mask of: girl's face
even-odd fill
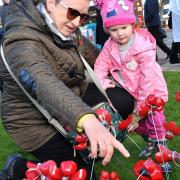
[[[86,19],[86,15],[88,15],[89,4],[89,0],[70,0],[72,1],[66,0],[58,0],[60,1],[54,0],[47,0],[47,9],[50,15],[57,27],[57,28],[61,34],[62,33],[64,36],[68,36],[71,34],[81,25],[80,18],[83,19],[84,16]],[[71,18],[74,16],[74,19]],[[68,10],[70,9],[71,11]]]
[[[133,33],[133,26],[132,24],[129,24],[125,25],[121,25],[113,26],[108,29],[108,31],[113,39],[120,44],[122,44],[122,45],[127,43],[130,39]]]

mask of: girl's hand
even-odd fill
[[[105,79],[103,85],[104,90],[105,89],[110,88],[114,88],[115,86],[115,82],[113,80],[109,79]]]
[[[131,155],[129,153],[121,143],[115,139],[115,138],[99,121],[95,116],[93,118],[93,116],[91,117],[86,117],[88,118],[84,120],[82,124],[82,127],[84,130],[89,139],[91,148],[91,152],[90,155],[92,158],[96,158],[97,156],[97,155],[103,158],[102,164],[105,165],[110,162],[112,156],[115,148],[120,152],[127,158]]]
[[[133,113],[132,116],[132,124],[131,122],[132,126],[131,132],[132,131],[134,131],[137,127],[138,129],[139,123],[139,122],[143,117],[138,115],[135,113]]]

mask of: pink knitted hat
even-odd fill
[[[136,18],[134,14],[134,3],[133,5],[134,0],[94,0],[94,3],[97,8],[101,10],[101,15],[103,19],[103,23],[105,28],[109,28],[109,27],[117,25],[130,24],[135,22],[136,20]]]

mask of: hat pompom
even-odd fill
[[[95,6],[100,10],[102,9],[104,2],[104,0],[93,0]]]

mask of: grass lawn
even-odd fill
[[[101,163],[99,162],[97,163],[95,168],[98,173],[103,169],[105,170],[112,171],[117,171],[120,175],[122,180],[135,180],[136,178],[133,174],[133,165],[139,160],[138,155],[141,151],[127,138],[124,143],[125,147],[128,149],[131,154],[131,156],[128,160],[123,157],[117,152],[115,153],[111,162],[106,167],[102,167]],[[180,90],[180,72],[165,72],[164,74],[168,85],[169,95],[169,101],[167,105],[166,103],[165,109],[165,113],[167,121],[172,120],[176,122],[179,127],[180,125],[180,103],[177,103],[175,99],[175,95],[177,90]],[[2,168],[3,164],[9,155],[13,153],[20,153],[29,158],[30,157],[32,157],[27,153],[22,152],[11,140],[5,132],[3,128],[1,122],[0,125],[0,169]],[[180,153],[180,136],[176,137],[170,142],[168,144],[169,149],[174,150],[175,150]],[[177,166],[176,166],[171,162],[173,172],[170,176],[169,180],[179,180],[180,178],[180,172]],[[140,147],[142,150],[145,146],[145,142],[142,139],[142,138],[135,134],[130,136],[133,138],[133,139]]]

